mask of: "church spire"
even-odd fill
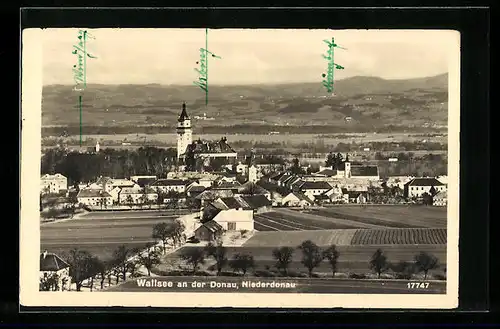
[[[186,110],[186,106],[185,101],[182,106],[182,111],[180,115],[178,120],[179,122],[183,121],[187,119],[189,119],[189,117]]]

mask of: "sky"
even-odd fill
[[[283,29],[279,30],[251,29],[208,29],[208,50],[222,58],[218,59],[209,58],[208,69],[209,84],[215,85],[292,83],[299,82],[321,82],[329,62],[320,55],[328,53],[328,46],[322,40],[334,38],[336,43],[346,49],[335,49],[335,63],[343,66],[345,70],[335,70],[335,80],[355,76],[373,76],[388,79],[400,79],[426,77],[447,73],[451,50],[459,41],[459,32],[440,30],[298,30]],[[98,58],[87,60],[86,83],[109,84],[169,84],[192,85],[199,75],[194,69],[199,68],[200,48],[205,47],[205,29],[87,29],[94,38],[87,41],[87,52]],[[77,62],[77,55],[72,54],[73,46],[77,44],[78,28],[43,29],[43,84],[74,84],[72,68]]]

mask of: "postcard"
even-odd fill
[[[450,309],[458,306],[460,33],[449,30],[212,29],[208,28],[176,29],[47,28],[22,31],[22,118],[20,256],[20,303],[24,306],[85,306],[283,308],[353,308]]]

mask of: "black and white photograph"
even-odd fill
[[[245,307],[452,308],[458,305],[459,171],[460,33],[449,30],[377,30],[170,28],[157,29],[105,28],[51,28],[23,30],[22,69],[21,258],[20,280],[21,302],[29,306]]]

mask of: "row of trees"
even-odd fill
[[[294,259],[294,254],[296,249],[300,250],[301,254],[301,263],[307,270],[309,277],[312,277],[314,269],[320,266],[323,262],[327,262],[334,277],[338,269],[338,265],[340,253],[335,245],[322,249],[310,240],[306,240],[300,244],[297,248],[287,247],[280,247],[272,250],[272,255],[275,261],[275,266],[283,276],[288,276],[290,265]],[[253,256],[249,254],[239,253],[235,254],[230,260],[227,255],[227,249],[220,243],[216,244],[210,243],[204,248],[187,248],[183,250],[180,256],[187,264],[191,266],[193,274],[197,272],[200,266],[206,263],[206,258],[212,258],[216,264],[217,275],[221,275],[224,267],[228,266],[236,273],[241,273],[245,275],[249,269],[257,267],[256,266]],[[382,273],[391,270],[397,274],[397,278],[404,279],[411,279],[413,274],[423,272],[426,280],[429,271],[438,268],[438,261],[436,257],[423,251],[414,257],[414,262],[406,262],[390,263],[381,249],[378,249],[372,256],[369,262],[370,268],[380,277]]]
[[[116,285],[121,280],[126,281],[128,272],[130,276],[136,276],[138,268],[142,266],[146,269],[148,276],[151,275],[151,270],[161,262],[161,255],[166,253],[168,246],[175,247],[183,243],[185,237],[183,233],[185,228],[183,223],[178,220],[170,222],[164,222],[156,224],[153,228],[152,233],[152,238],[156,241],[148,243],[142,248],[130,248],[125,245],[121,245],[116,248],[109,259],[104,260],[96,256],[85,250],[74,248],[62,256],[70,266],[70,274],[72,281],[76,286],[76,290],[80,291],[84,281],[88,279],[90,290],[92,290],[97,276],[99,279],[99,284],[102,290],[107,279],[110,286],[114,275]],[[40,286],[42,290],[53,290],[57,281],[57,276],[51,275],[40,279]],[[158,242],[162,242],[162,248],[156,248]]]

